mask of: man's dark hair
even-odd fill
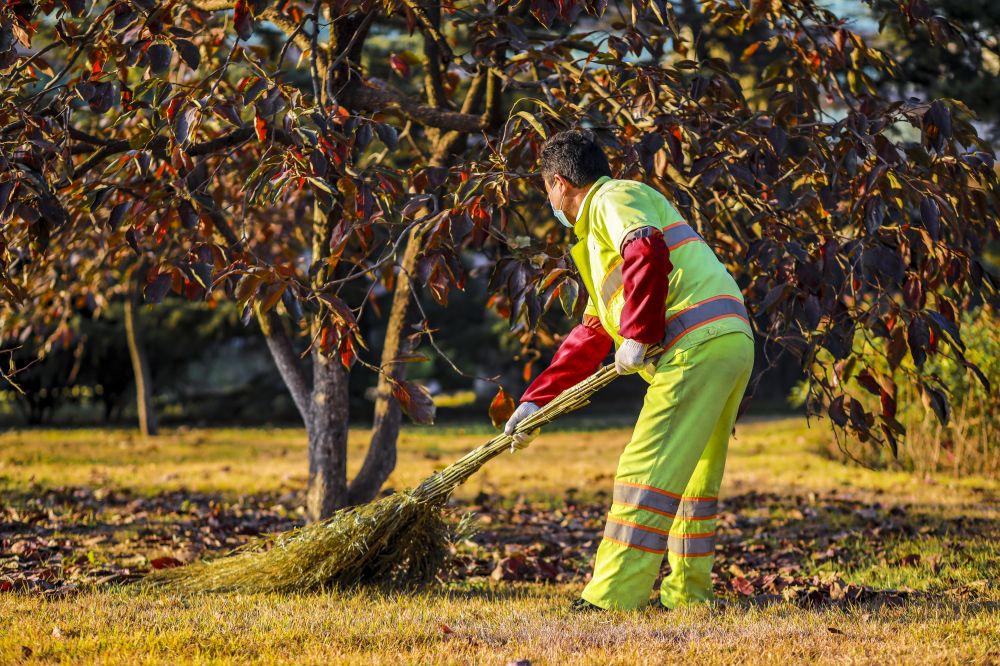
[[[602,176],[612,176],[607,158],[591,130],[564,130],[550,137],[542,146],[539,159],[541,172],[546,182],[557,174],[563,176],[575,187],[582,187],[592,183]]]

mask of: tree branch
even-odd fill
[[[369,28],[375,16],[376,12],[372,10],[363,18],[358,27],[353,33],[346,46],[342,48],[330,66],[330,70],[335,70],[345,59],[351,56],[359,40],[366,35]]]
[[[243,127],[211,140],[189,146],[185,152],[191,156],[201,156],[232,147],[253,138],[255,131],[252,127]],[[132,149],[130,143],[125,140],[109,140],[85,162],[73,171],[73,178],[81,176],[109,156]],[[152,150],[163,150],[168,146],[169,137],[161,135],[152,138],[144,148]],[[292,145],[291,138],[281,129],[275,129],[273,136],[282,143]]]
[[[425,86],[427,93],[427,100],[429,105],[440,108],[450,108],[444,90],[444,69],[442,65],[442,55],[440,47],[434,39],[425,39],[424,47],[425,63]],[[436,5],[431,8],[431,12],[428,18],[432,21],[435,28],[440,25],[440,7]]]
[[[487,117],[447,110],[439,109],[416,102],[400,92],[391,88],[379,89],[363,85],[346,88],[343,94],[345,103],[348,107],[373,112],[384,112],[388,110],[397,110],[405,117],[426,126],[469,132],[477,132],[488,127]]]
[[[304,52],[312,49],[313,36],[280,12],[276,6],[269,6],[261,12],[260,17],[274,24],[287,34],[296,46]],[[188,3],[196,9],[208,12],[229,10],[235,7],[235,0],[200,0]],[[326,51],[319,47],[317,57],[321,70],[325,72],[328,59]]]
[[[466,133],[455,130],[451,130],[440,134],[437,141],[433,147],[430,163],[435,166],[443,166],[447,155],[458,150],[458,143],[466,137]],[[485,87],[485,83],[490,70],[487,66],[481,65],[476,75],[470,83],[461,109],[461,113],[470,113],[479,106],[482,100]]]
[[[436,23],[427,14],[414,0],[403,0],[404,4],[408,7],[423,27],[424,31],[431,39],[437,47],[441,56],[445,61],[449,61],[454,58],[453,54],[445,39],[441,34]],[[439,6],[437,10],[439,13]]]
[[[313,36],[282,14],[274,7],[269,7],[261,13],[261,17],[273,23],[290,36],[297,47],[304,52],[313,50]],[[326,50],[317,44],[316,56],[321,75],[325,76],[328,66],[329,58]]]

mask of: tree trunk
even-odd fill
[[[309,474],[307,494],[307,509],[310,520],[315,521],[329,517],[337,509],[345,505],[347,500],[347,488],[346,477],[348,420],[349,416],[348,373],[337,356],[327,357],[317,349],[313,352],[313,386],[311,396],[311,408],[312,416],[307,426],[308,442]]]
[[[392,395],[392,379],[399,380],[405,377],[406,364],[396,362],[401,348],[413,287],[409,277],[415,275],[421,246],[418,228],[414,228],[409,237],[401,262],[389,316],[381,359],[381,367],[386,374],[380,375],[377,386],[375,412],[369,447],[362,468],[350,484],[348,498],[348,505],[361,504],[372,500],[395,467],[397,456],[397,444],[402,415],[398,402]],[[467,138],[466,132],[442,132],[437,136],[430,162],[431,166],[447,166],[451,156]],[[482,102],[485,77],[479,77],[471,84],[461,111],[468,114]],[[427,62],[434,63],[439,55],[437,48],[431,44],[427,49]],[[437,105],[433,84],[428,83],[429,104]],[[497,93],[492,90],[492,105],[486,109],[491,110],[498,106],[496,97]],[[440,21],[439,8],[435,8],[431,20]]]
[[[153,400],[153,384],[138,314],[141,294],[138,278],[142,271],[136,271],[135,275],[129,275],[128,279],[131,283],[125,298],[124,315],[127,341],[136,389],[136,400],[140,431],[144,437],[158,434],[157,422]]]
[[[401,379],[404,375],[405,364],[396,362],[401,348],[412,289],[409,277],[415,273],[420,244],[415,228],[407,241],[397,279],[388,321],[381,358],[381,366],[385,374],[379,376],[377,387],[375,412],[369,447],[361,469],[350,485],[348,499],[350,505],[365,503],[373,499],[395,467],[397,457],[396,445],[401,424],[401,411],[398,401],[392,396],[392,379]]]

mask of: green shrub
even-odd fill
[[[906,428],[906,435],[899,447],[897,459],[887,447],[851,440],[844,445],[831,437],[824,452],[834,457],[849,457],[870,467],[894,467],[921,473],[941,472],[959,476],[974,474],[995,478],[1000,477],[1000,398],[996,391],[1000,378],[1000,323],[993,307],[985,305],[962,314],[961,333],[966,347],[965,358],[979,368],[990,384],[989,392],[974,373],[956,360],[942,355],[931,356],[923,367],[926,373],[938,376],[949,389],[950,413],[948,423],[943,426],[918,388],[897,374],[899,382],[897,419]],[[884,349],[875,348],[886,343],[881,339],[857,342],[865,348],[866,359],[882,359],[883,365],[879,370],[888,374],[888,367],[884,363]],[[851,395],[877,411],[877,399],[866,392],[854,381],[850,381]],[[806,382],[800,382],[792,391],[790,402],[801,407],[806,398]],[[900,369],[913,370],[912,359],[907,355]]]

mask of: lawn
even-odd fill
[[[455,547],[455,559],[440,584],[413,595],[358,590],[301,596],[225,595],[186,598],[134,593],[126,584],[152,567],[188,560],[239,545],[260,532],[283,530],[300,523],[305,466],[305,433],[296,429],[175,430],[147,442],[126,430],[14,431],[0,436],[0,640],[0,663],[40,661],[123,663],[145,662],[442,663],[753,663],[994,663],[1000,660],[1000,482],[979,478],[922,477],[845,465],[820,455],[826,424],[795,419],[755,419],[738,426],[727,467],[716,569],[718,595],[731,602],[727,607],[576,616],[564,609],[583,587],[608,507],[617,455],[628,438],[629,428],[580,419],[547,431],[527,449],[495,459],[455,495],[455,509],[477,514],[481,533]],[[407,428],[401,438],[399,464],[387,487],[409,487],[489,437],[488,428]],[[367,432],[360,429],[351,436],[352,463],[359,465]]]

